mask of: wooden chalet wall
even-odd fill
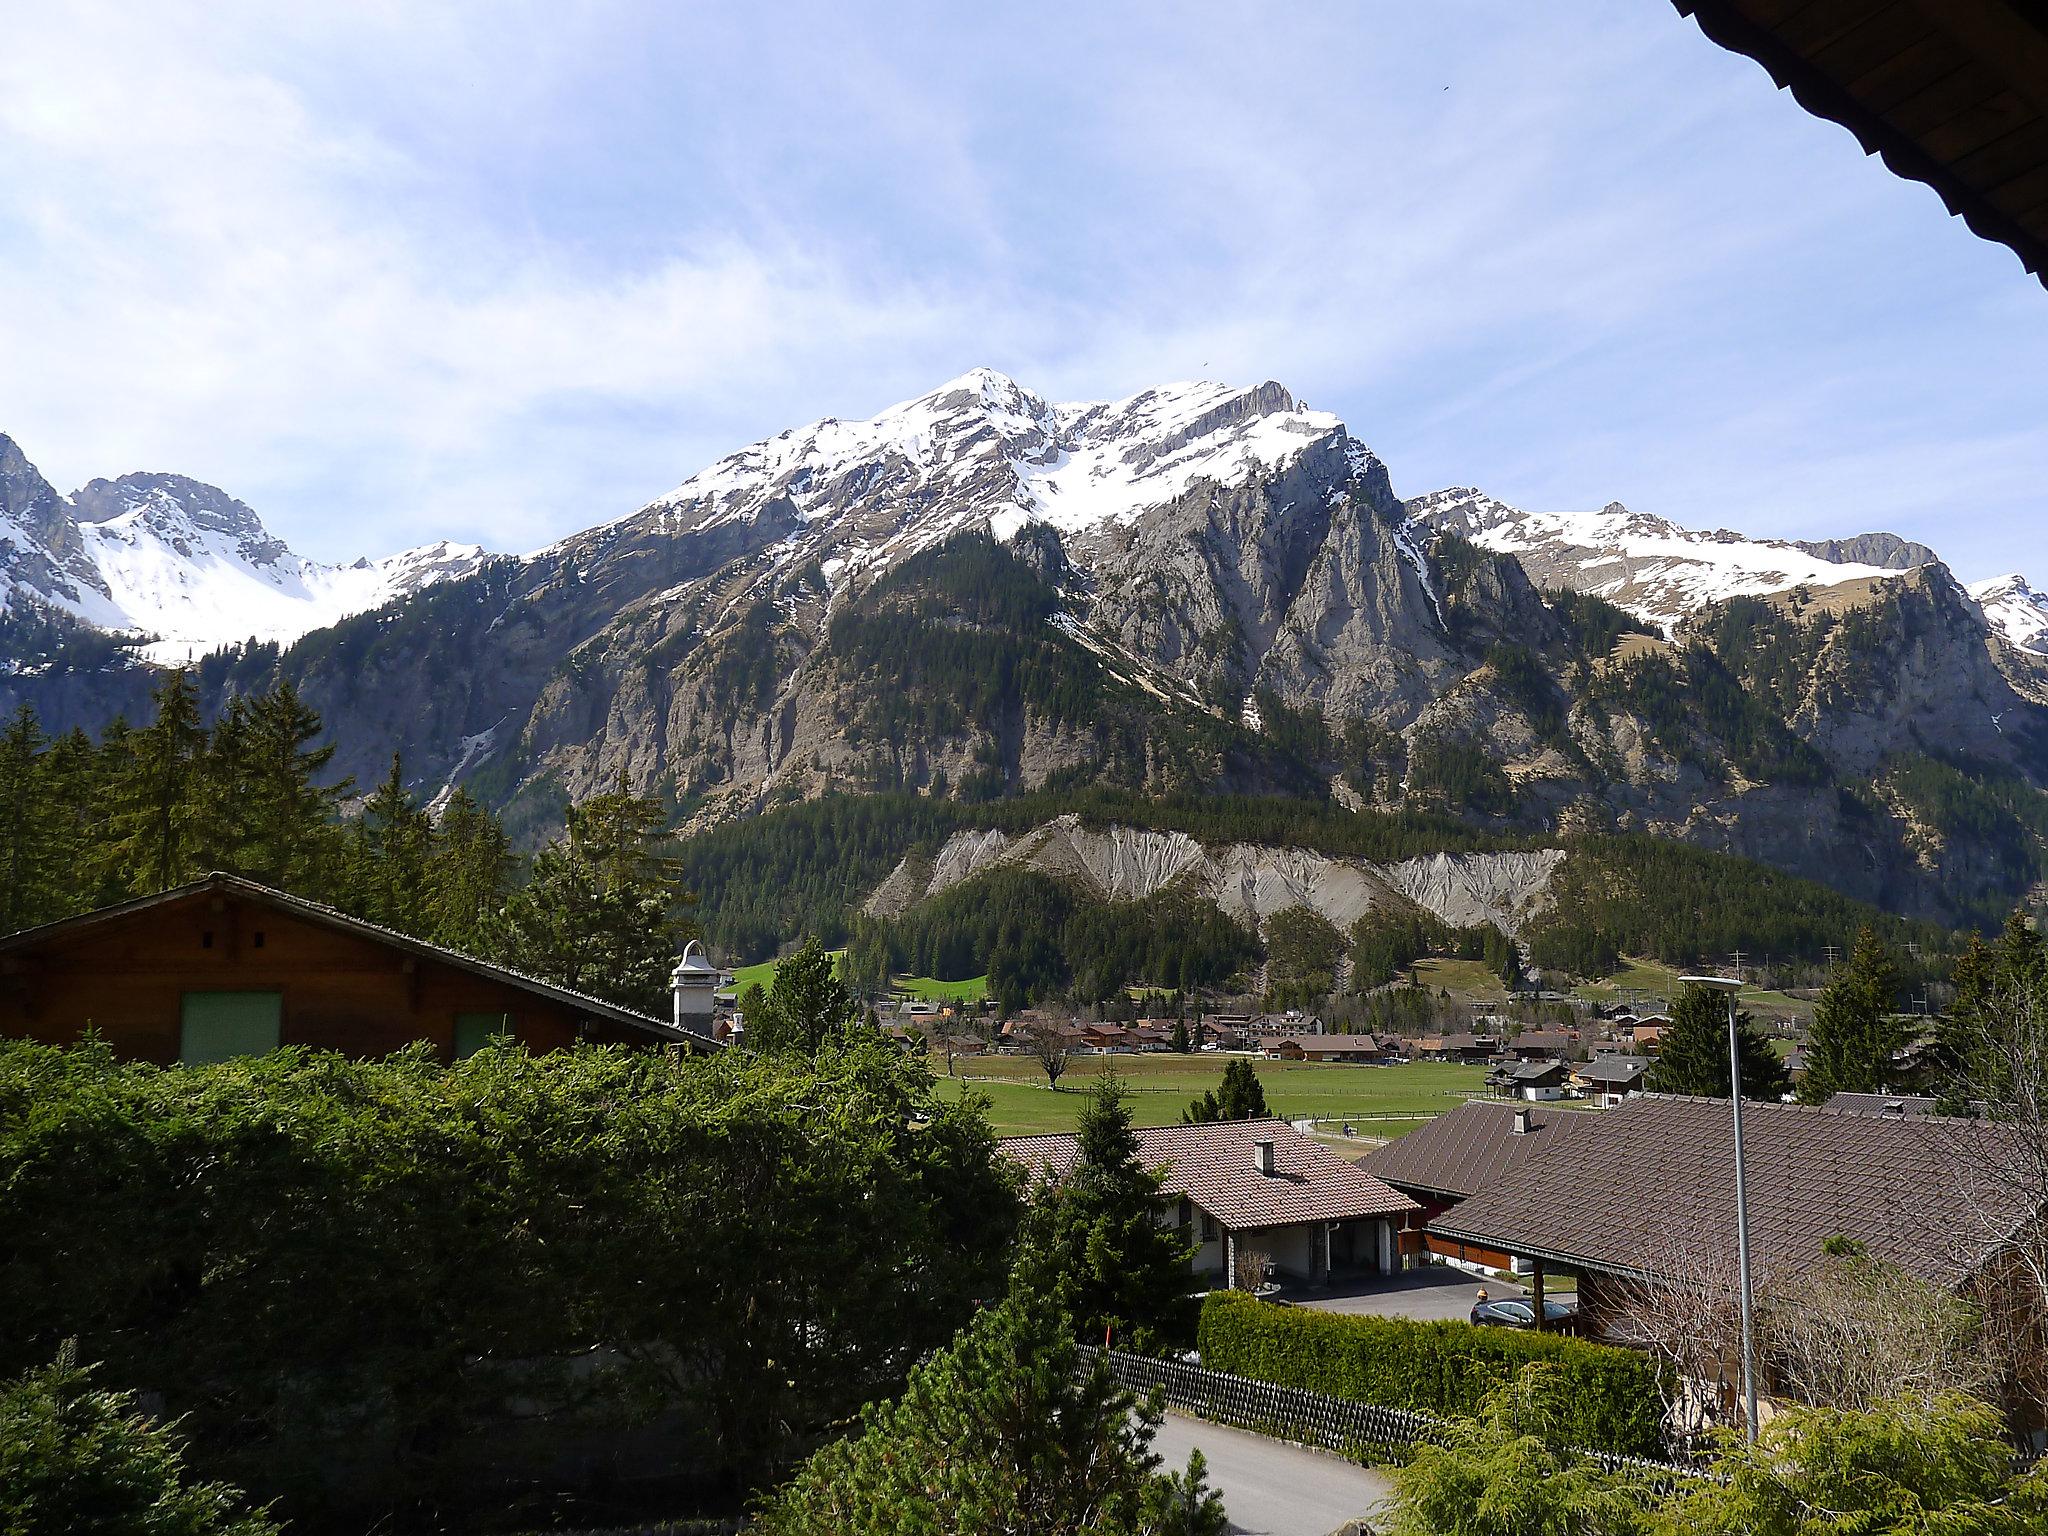
[[[458,1014],[510,1014],[512,1035],[536,1053],[566,1047],[579,1037],[645,1045],[650,1037],[617,1022],[588,1017],[575,1007],[462,967],[238,894],[201,890],[184,898],[65,930],[0,957],[0,1034],[69,1045],[91,1026],[123,1057],[163,1064],[178,1060],[182,999],[187,992],[274,991],[282,994],[281,1043],[376,1057],[425,1039],[446,1059],[453,1057]]]

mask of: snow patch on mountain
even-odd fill
[[[2002,635],[2015,647],[2039,655],[2048,655],[2048,594],[2033,588],[2023,575],[2012,573],[1971,584],[1966,590],[1982,609],[1991,628]]]
[[[1283,468],[1308,447],[1344,430],[1337,416],[1305,408],[1277,383],[1241,388],[1210,382],[1178,382],[1112,402],[1052,403],[993,370],[977,369],[864,421],[821,420],[749,446],[696,474],[634,518],[654,517],[675,533],[700,532],[782,510],[835,539],[835,562],[825,568],[833,584],[865,566],[888,563],[977,525],[1006,540],[1035,520],[1069,535],[1129,524],[1149,509],[1169,503],[1203,481],[1230,485]]]
[[[1410,525],[1459,534],[1485,549],[1515,554],[1538,584],[1597,594],[1666,629],[1702,607],[1740,595],[1763,595],[1804,585],[1822,587],[1853,580],[1894,576],[1900,568],[1832,559],[1794,542],[1753,538],[1727,530],[1697,531],[1613,502],[1596,511],[1532,512],[1510,505],[1470,487],[1436,491],[1405,503]]]
[[[111,633],[152,637],[139,651],[156,664],[183,664],[219,647],[252,638],[281,644],[434,583],[475,570],[485,557],[482,547],[442,540],[384,558],[334,566],[299,557],[267,530],[251,508],[217,488],[179,475],[142,473],[92,481],[68,498],[57,495],[6,438],[0,456],[14,467],[0,539],[6,546],[0,604],[28,601],[61,610]]]

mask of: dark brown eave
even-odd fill
[[[2048,0],[1672,0],[1714,42],[1754,60],[1808,111],[1841,125],[1896,174],[1928,185],[1977,235],[2013,249],[2028,270],[2048,286]]]
[[[367,938],[395,950],[434,961],[543,997],[664,1043],[681,1044],[706,1052],[722,1049],[720,1042],[584,993],[351,916],[336,909],[242,877],[216,872],[193,882],[0,937],[0,955],[63,938],[207,892],[249,900],[337,930]]]

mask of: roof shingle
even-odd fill
[[[1241,1231],[1368,1216],[1398,1216],[1420,1209],[1413,1201],[1278,1119],[1264,1119],[1137,1129],[1140,1160],[1150,1167],[1166,1167],[1164,1193],[1185,1197],[1232,1230]],[[1070,1133],[1009,1138],[999,1143],[1002,1152],[1035,1178],[1043,1174],[1063,1178],[1077,1162],[1078,1138]],[[1254,1142],[1267,1139],[1274,1143],[1275,1174],[1265,1175],[1254,1166]]]
[[[1361,1158],[1359,1167],[1390,1184],[1462,1198],[1476,1194],[1566,1137],[1591,1111],[1557,1110],[1503,1103],[1471,1102],[1440,1116]],[[1517,1115],[1528,1115],[1529,1133],[1514,1134]]]

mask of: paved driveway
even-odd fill
[[[1524,1295],[1522,1287],[1490,1279],[1483,1280],[1451,1266],[1434,1266],[1346,1282],[1341,1281],[1324,1291],[1288,1291],[1287,1299],[1305,1307],[1336,1312],[1427,1319],[1467,1319],[1482,1287],[1492,1299]]]
[[[1367,1516],[1392,1493],[1382,1473],[1335,1457],[1171,1412],[1165,1416],[1153,1447],[1169,1470],[1183,1470],[1191,1449],[1200,1448],[1208,1462],[1208,1483],[1223,1495],[1232,1531],[1252,1536],[1327,1536],[1352,1518]]]

